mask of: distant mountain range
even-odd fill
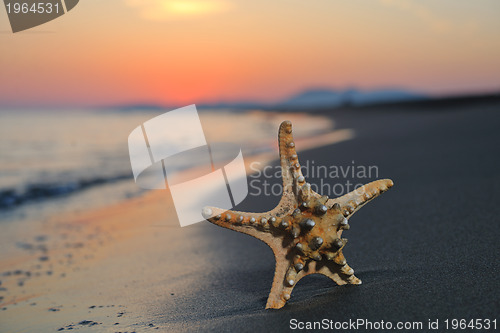
[[[309,89],[294,95],[284,100],[273,103],[269,103],[254,101],[202,103],[195,103],[199,109],[224,109],[228,108],[233,109],[286,109],[288,110],[312,108],[325,108],[329,107],[334,108],[344,106],[359,106],[421,100],[430,98],[425,95],[403,90],[395,89],[365,90],[350,89],[340,90],[336,90],[321,88],[316,89]],[[116,108],[123,111],[142,110],[152,110],[169,108],[173,108],[177,106],[164,106],[152,104],[133,104],[118,106]]]
[[[390,89],[365,91],[353,89],[349,89],[338,91],[327,89],[310,89],[295,95],[288,99],[278,103],[277,106],[291,108],[311,108],[350,106],[359,106],[386,103],[392,103],[428,99],[425,95],[415,93],[403,90]]]

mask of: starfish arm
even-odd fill
[[[290,298],[295,283],[289,286],[286,281],[286,276],[288,271],[294,268],[290,266],[290,261],[286,257],[286,252],[279,248],[272,248],[276,259],[275,272],[271,289],[270,293],[268,297],[266,305],[266,309],[272,308],[273,309],[278,309],[283,307]]]
[[[318,264],[315,271],[310,274],[318,273],[324,275],[328,277],[332,280],[339,285],[352,284],[358,285],[362,283],[362,281],[354,275],[354,270],[347,264],[339,265],[331,261],[327,261],[323,266],[323,262],[320,268]]]
[[[341,197],[333,199],[328,200],[327,206],[332,206],[336,203],[340,205],[341,211],[343,215],[347,217],[351,216],[356,212],[364,205],[386,191],[393,186],[393,181],[389,179],[382,179],[364,185],[353,191]]]
[[[290,121],[283,121],[280,126],[278,136],[279,152],[283,185],[283,195],[279,204],[275,209],[286,207],[289,208],[291,202],[296,203],[297,201],[297,193],[300,186],[305,184],[305,179],[302,174],[296,150],[292,132],[292,125]]]
[[[268,212],[262,213],[252,213],[229,210],[213,207],[205,207],[203,210],[204,217],[210,222],[219,226],[232,230],[247,234],[260,240],[272,247],[273,240],[274,236],[269,232],[272,215]]]
[[[281,247],[272,247],[276,262],[275,273],[271,290],[267,301],[266,308],[278,309],[283,307],[290,298],[293,290],[300,279],[307,275],[316,273],[315,268],[309,269],[315,265],[314,264],[308,265],[306,269],[304,269],[304,259],[297,255],[295,255],[296,259],[291,259],[292,253],[289,249]]]

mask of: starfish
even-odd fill
[[[290,121],[284,121],[279,128],[278,138],[283,185],[283,193],[279,204],[270,211],[262,213],[253,213],[225,210],[213,207],[204,207],[202,213],[208,221],[222,227],[250,235],[266,243],[273,251],[276,262],[274,278],[266,307],[277,309],[282,308],[290,298],[293,288],[302,277],[312,274],[324,274],[339,285],[350,284],[361,284],[361,280],[356,277],[353,270],[347,263],[342,251],[348,240],[341,237],[342,232],[350,228],[348,219],[365,204],[393,186],[392,179],[383,179],[369,183],[341,197],[330,199],[313,191],[302,174],[292,135],[292,125]]]

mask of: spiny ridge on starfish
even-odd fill
[[[361,284],[361,280],[356,277],[353,270],[347,263],[342,251],[348,240],[341,237],[343,231],[350,228],[348,219],[365,204],[393,186],[393,182],[389,179],[378,180],[367,184],[339,198],[330,199],[313,191],[302,174],[292,135],[292,125],[290,121],[284,121],[280,127],[278,137],[283,183],[283,193],[279,204],[271,211],[260,213],[250,213],[207,207],[203,209],[203,216],[210,222],[220,226],[250,235],[266,243],[273,251],[276,260],[275,275],[266,308],[282,308],[290,298],[293,288],[302,277],[312,274],[324,274],[339,285],[350,284]]]

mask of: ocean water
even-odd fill
[[[87,110],[59,110],[55,111],[39,110],[0,110],[0,221],[15,221],[24,219],[39,220],[62,212],[84,210],[102,206],[144,193],[134,182],[128,153],[128,136],[132,130],[144,122],[169,110],[141,111]],[[279,123],[286,118],[299,120],[301,126],[296,136],[308,136],[331,129],[332,124],[323,118],[298,114],[290,115],[252,110],[233,112],[213,110],[199,112],[206,138],[209,142],[220,141],[234,143],[241,146],[246,156],[276,149],[276,134]]]
[[[140,189],[133,186],[127,144],[128,133],[142,122],[156,115],[144,112],[121,113],[103,110],[97,111],[83,110],[35,111],[17,111],[2,110],[0,116],[0,217],[5,219],[30,217],[35,213],[42,216],[45,211],[60,210],[68,207],[83,209],[87,207],[110,203],[126,196],[132,196],[140,193]],[[86,196],[81,193],[106,185],[113,187],[120,185],[120,190],[105,194],[99,191]],[[72,203],[67,199],[80,193],[81,208],[77,203]]]

